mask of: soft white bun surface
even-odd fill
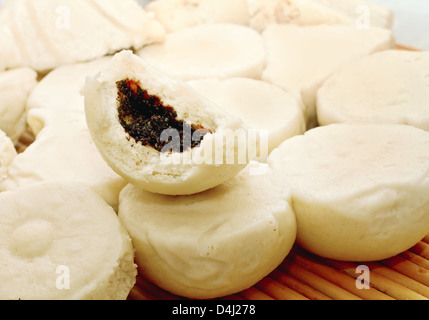
[[[148,191],[165,194],[176,195],[192,194],[209,189],[233,177],[248,164],[247,141],[237,137],[247,134],[247,129],[241,120],[226,113],[209,100],[200,95],[186,83],[168,78],[137,56],[128,51],[123,51],[115,56],[111,64],[101,72],[87,80],[84,90],[87,123],[94,142],[104,159],[114,170],[128,181]],[[125,128],[120,120],[117,82],[125,79],[131,79],[138,82],[140,87],[150,95],[159,98],[163,106],[170,106],[177,112],[177,119],[181,119],[188,124],[199,125],[211,132],[204,135],[199,145],[179,152],[171,150],[177,140],[172,133],[173,140],[160,150],[133,137]],[[151,112],[155,107],[140,107],[139,112]],[[162,138],[167,131],[154,132],[154,136]],[[155,126],[153,130],[160,130]]]
[[[47,71],[62,65],[92,60],[125,48],[139,49],[146,44],[164,40],[165,33],[164,27],[146,13],[142,7],[134,0],[96,0],[92,1],[82,0],[46,0],[34,2],[33,0],[8,0],[2,7],[2,11],[0,15],[0,47],[5,50],[0,55],[6,60],[2,61],[6,68],[29,67],[41,72]]]
[[[86,77],[94,74],[107,66],[111,59],[111,55],[84,63],[75,63],[59,67],[53,70],[41,79],[31,92],[28,98],[26,106],[27,112],[31,110],[40,108],[56,110],[62,112],[84,112],[84,99],[81,94],[81,90],[85,84]]]
[[[242,119],[248,127],[260,133],[261,142],[260,147],[260,160],[264,161],[266,156],[275,148],[286,139],[305,132],[305,124],[303,107],[301,99],[293,95],[274,85],[260,80],[245,78],[232,78],[224,80],[212,79],[190,81],[189,84],[200,93],[213,101],[220,107],[229,113]]]
[[[390,30],[379,28],[373,28],[366,30],[361,30],[353,26],[333,26],[323,25],[302,27],[291,25],[271,25],[264,31],[263,35],[267,48],[267,66],[263,73],[262,79],[277,85],[288,91],[301,95],[306,110],[307,124],[308,128],[314,127],[317,123],[316,110],[316,97],[317,91],[326,79],[339,68],[345,64],[350,63],[363,56],[393,47],[393,36]]]
[[[284,185],[274,178],[269,167],[264,171],[253,171],[254,166],[249,166],[233,179],[213,189],[195,195],[174,197],[153,194],[129,185],[122,190],[120,197],[119,217],[129,231],[136,249],[136,260],[142,274],[162,288],[175,294],[191,298],[202,299],[216,298],[235,293],[250,287],[266,276],[280,264],[291,250],[296,236],[296,221],[289,202],[290,197]]]
[[[44,182],[23,188],[19,190],[0,193],[0,230],[2,235],[0,249],[1,258],[0,271],[0,298],[4,300],[14,299],[31,300],[122,300],[126,299],[136,280],[137,267],[134,263],[134,252],[131,240],[126,230],[121,224],[114,210],[109,206],[93,191],[80,184],[68,183],[48,183]]]
[[[34,70],[27,68],[19,68],[0,73],[0,129],[6,133],[12,140],[15,144],[26,130],[26,102],[29,95],[32,90],[37,84],[37,74]]]
[[[145,9],[146,11],[154,14],[156,19],[165,27],[167,32],[176,32],[185,28],[208,23],[232,23],[236,24],[247,25],[249,20],[247,8],[247,0],[157,0],[149,2]]]
[[[341,0],[289,0],[297,8],[298,12],[295,22],[300,25],[316,25],[320,24],[333,25],[350,25],[358,28],[377,27],[391,29],[393,25],[393,12],[385,6],[366,1],[358,0],[349,0],[345,1]],[[277,0],[282,3],[285,0]],[[265,0],[256,0],[263,2]],[[256,1],[254,0],[247,0],[250,1]]]
[[[17,156],[8,167],[6,178],[0,185],[0,190],[14,190],[20,187],[43,181],[72,181],[81,183],[95,190],[108,204],[117,210],[119,192],[126,184],[125,180],[108,166],[98,152],[92,140],[86,124],[84,112],[77,113],[65,112],[57,110],[41,109],[35,109],[30,111],[28,119],[29,124],[36,137],[35,141],[22,153]]]
[[[16,156],[17,156],[17,152],[11,139],[1,130],[0,131],[0,183],[6,176],[8,167]]]
[[[318,92],[317,105],[318,120],[321,125],[325,125],[333,123],[354,122],[391,123],[408,124],[429,131],[429,52],[417,52],[394,50],[388,50],[365,57],[338,70],[326,81]]]
[[[249,26],[258,31],[262,31],[271,24],[317,25],[321,24],[332,25],[350,25],[364,28],[369,24],[373,27],[392,28],[393,22],[393,15],[390,9],[370,2],[358,0],[238,0],[156,0],[151,2],[144,8],[149,12],[153,13],[158,21],[162,23],[168,32],[175,32],[185,28],[203,24],[222,23],[231,23]]]
[[[146,46],[139,51],[138,55],[170,77],[187,81],[204,78],[218,78],[223,79],[233,77],[240,77],[259,78],[265,65],[265,48],[260,34],[251,28],[239,25],[222,23],[224,24],[205,24],[183,29],[167,35],[164,42]]]
[[[307,249],[319,255],[333,259],[359,261],[385,259],[407,250],[421,240],[429,231],[429,153],[429,133],[411,126],[388,124],[333,124],[308,131],[305,135],[292,138],[286,141],[270,155],[269,163],[277,173],[291,188],[293,208],[297,217],[298,232],[297,242]]]

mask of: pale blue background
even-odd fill
[[[429,0],[366,0],[370,2],[383,5],[392,9],[395,15],[395,21],[393,30],[398,43],[426,50],[429,50]],[[144,5],[151,0],[136,0]],[[6,0],[0,0],[0,7],[2,4]]]
[[[425,50],[429,50],[429,0],[367,0],[368,2],[383,5],[393,10],[395,17],[393,29],[397,42],[398,43],[411,46]]]

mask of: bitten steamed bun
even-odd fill
[[[338,70],[324,83],[318,93],[317,100],[317,112],[320,125],[326,125],[334,123],[351,122],[394,123],[411,125],[429,131],[429,52],[417,52],[394,50],[388,50],[365,57]]]
[[[296,223],[294,214],[290,206],[290,197],[287,190],[268,168],[264,174],[254,174],[250,165],[233,179],[213,189],[195,195],[173,197],[146,192],[130,184],[121,191],[120,200],[119,217],[129,231],[136,249],[136,260],[142,274],[162,288],[178,295],[199,299],[220,297],[238,292],[249,288],[271,272],[281,263],[290,251],[294,243],[296,234]]]
[[[291,189],[293,208],[297,218],[298,231],[297,242],[305,248],[319,255],[333,259],[358,261],[386,259],[409,249],[421,240],[429,231],[429,143],[429,135],[426,131],[405,125],[385,124],[333,124],[308,131],[305,135],[292,138],[285,142],[270,155],[269,163],[281,178],[285,180]]]
[[[125,300],[136,281],[137,268],[134,262],[134,251],[131,240],[126,230],[121,224],[114,210],[103,201],[94,191],[80,184],[70,183],[44,182],[13,191],[0,193],[0,235],[0,254],[2,258],[0,266],[0,299],[5,300],[15,299],[30,300]]]
[[[143,60],[129,51],[123,51],[115,56],[108,67],[93,77],[88,77],[84,92],[87,123],[94,142],[103,158],[114,170],[128,181],[148,191],[165,194],[178,195],[197,193],[216,186],[238,174],[248,163],[246,127],[241,120],[226,113],[210,101],[199,94],[185,83],[168,78]]]

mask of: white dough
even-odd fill
[[[394,44],[393,34],[390,30],[379,28],[374,28],[367,30],[360,30],[351,26],[310,26],[302,27],[290,25],[272,25],[264,31],[263,35],[267,48],[267,66],[263,74],[262,79],[277,85],[288,91],[300,94],[306,108],[306,113],[308,129],[317,125],[316,109],[316,93],[325,80],[334,72],[347,63],[351,63],[360,57],[384,50],[393,48]]]
[[[108,68],[88,79],[84,91],[87,123],[93,139],[100,153],[109,166],[128,181],[152,192],[173,195],[191,194],[203,191],[218,185],[233,177],[248,164],[247,128],[241,120],[226,113],[209,100],[200,95],[184,82],[170,79],[128,50],[116,54]],[[180,140],[179,131],[175,129],[171,132],[164,130],[155,134],[166,141],[170,136],[172,140],[159,150],[148,144],[144,144],[129,133],[122,124],[119,115],[118,91],[117,82],[124,80],[138,81],[140,88],[147,91],[148,95],[159,97],[164,107],[171,106],[175,111],[178,118],[189,124],[201,126],[210,132],[203,137],[199,146],[178,152],[172,150]],[[150,105],[140,112],[149,112],[156,107]],[[131,123],[136,124],[133,117]],[[244,141],[240,138],[244,135]],[[256,138],[255,148],[258,142]]]
[[[81,94],[81,90],[85,84],[86,77],[96,73],[106,66],[110,62],[111,58],[110,56],[83,63],[73,64],[59,67],[47,74],[37,85],[33,90],[28,98],[27,105],[27,112],[32,109],[43,108],[66,112],[84,112],[84,99]]]
[[[7,137],[5,133],[1,130],[0,131],[0,183],[5,178],[7,171],[8,166],[10,165],[13,160],[17,155],[17,152],[15,148],[13,143],[9,137]]]
[[[318,92],[317,107],[318,118],[321,125],[343,122],[363,122],[408,124],[429,131],[429,52],[415,52],[395,50],[389,50],[365,57],[354,63],[346,66],[334,73],[324,84]]]
[[[271,24],[292,24],[301,26],[318,25],[348,25],[356,28],[363,29],[371,27],[377,27],[391,29],[393,24],[393,15],[391,10],[382,6],[368,2],[359,0],[248,0],[249,26],[261,32]]]
[[[261,141],[261,156],[260,161],[265,161],[265,157],[275,148],[286,139],[305,132],[305,125],[302,102],[298,98],[278,87],[263,81],[246,78],[232,78],[225,80],[210,79],[190,81],[189,84],[196,90],[213,101],[219,106],[229,113],[242,119],[248,127],[260,133]],[[263,139],[266,143],[262,144]]]
[[[405,125],[393,124],[335,124],[311,129],[305,135],[292,138],[286,141],[270,155],[269,164],[291,188],[293,208],[297,218],[298,231],[297,242],[306,249],[324,257],[340,260],[360,261],[379,260],[389,258],[409,249],[429,233],[429,135],[426,131]]]
[[[358,0],[289,0],[299,9],[299,14],[295,22],[300,25],[318,25],[322,24],[329,25],[349,25],[361,29],[371,27],[391,29],[393,24],[393,12],[387,7],[366,1]],[[286,0],[278,0],[283,2]]]
[[[87,127],[84,113],[75,113],[44,109],[35,109],[29,112],[28,120],[32,130],[36,136],[36,140],[22,153],[17,156],[8,168],[7,178],[0,185],[0,190],[14,190],[20,187],[42,181],[71,181],[81,183],[95,190],[108,204],[117,210],[119,192],[126,184],[125,180],[114,172],[103,160],[93,142]]]
[[[218,78],[223,79],[233,77],[240,77],[259,78],[265,65],[265,49],[261,35],[251,28],[232,24],[206,24],[180,30],[174,33],[168,34],[164,42],[146,46],[138,52],[138,55],[170,77],[186,81],[204,78]]]
[[[133,48],[138,49],[146,44],[163,40],[165,35],[164,27],[146,13],[142,7],[134,0],[37,0],[37,6],[33,0],[9,0],[4,4],[0,18],[0,48],[6,48],[2,55],[7,59],[4,63],[6,68],[14,68],[24,66],[43,72],[65,64],[87,61],[124,49]]]
[[[26,131],[26,115],[27,117],[26,106],[27,99],[32,90],[37,85],[37,74],[34,70],[27,68],[20,68],[0,73],[0,129],[6,133],[11,138],[14,143],[17,143],[22,134]]]
[[[150,2],[145,9],[154,14],[156,18],[164,25],[168,32],[176,32],[185,28],[203,24],[222,23],[232,23],[251,27],[258,31],[262,31],[271,24],[320,25],[351,25],[358,28],[377,27],[392,29],[393,15],[390,9],[373,3],[359,0],[237,0],[157,0]]]
[[[389,8],[369,2],[358,0],[158,0],[150,2],[145,9],[153,13],[157,20],[161,22],[168,32],[176,32],[185,28],[203,24],[220,23],[232,23],[251,27],[258,31],[262,31],[271,24],[320,25],[350,25],[360,28],[377,27],[391,29],[393,24],[393,13]]]
[[[120,222],[115,212],[92,190],[80,184],[43,182],[19,190],[0,193],[0,254],[2,258],[0,264],[0,300],[125,300],[136,281],[137,268],[134,262],[134,252],[130,237]]]
[[[284,0],[247,0],[249,20],[249,26],[260,32],[261,32],[271,24],[296,24],[302,13],[299,6],[294,1]]]
[[[142,274],[162,288],[178,295],[199,299],[207,299],[225,296],[247,289],[266,276],[280,264],[290,251],[294,243],[296,234],[296,223],[294,214],[290,207],[288,191],[275,178],[270,170],[261,175],[253,175],[248,167],[233,179],[213,189],[196,195],[175,197],[152,194],[130,185],[124,188],[120,196],[119,217],[129,231],[136,249],[136,260]]]
[[[182,29],[208,23],[230,23],[247,25],[249,19],[247,11],[247,0],[156,0],[149,3],[145,9],[154,14],[156,19],[161,22],[169,33],[176,32]]]

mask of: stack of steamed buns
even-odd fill
[[[348,261],[373,261],[392,257],[412,247],[429,233],[429,53],[394,50],[391,11],[359,0],[221,0],[156,0],[143,8],[133,0],[38,0],[8,0],[0,10],[0,273],[0,299],[125,299],[135,284],[138,272],[160,287],[176,295],[197,299],[211,299],[247,290],[278,267],[295,244],[323,257]],[[21,137],[31,133],[35,140],[23,151],[17,151]]]

